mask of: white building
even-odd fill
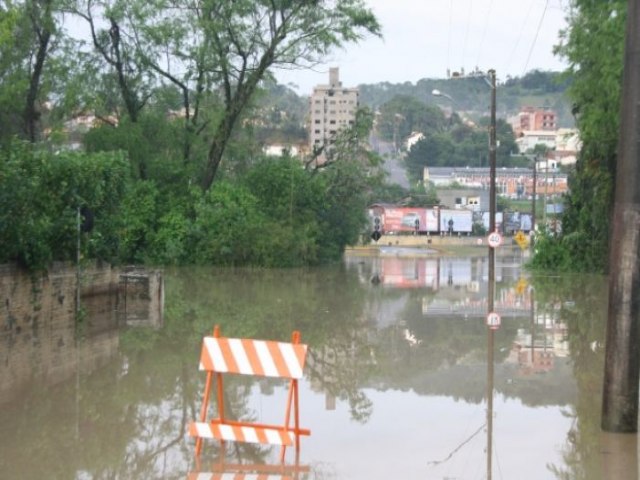
[[[516,140],[516,142],[519,148],[520,152],[526,152],[532,150],[538,144],[544,145],[550,149],[554,149],[556,146],[556,131],[534,130],[527,131],[522,131],[520,135]]]
[[[335,67],[329,70],[329,84],[316,86],[310,98],[310,114],[309,135],[311,151],[331,145],[339,131],[354,124],[359,102],[359,93],[357,88],[344,88],[339,80],[339,69]]]
[[[297,145],[291,144],[271,144],[263,146],[263,151],[266,155],[270,156],[281,157],[288,153],[290,155],[294,157],[300,155],[300,149]]]

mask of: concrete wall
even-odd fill
[[[45,386],[53,385],[80,373],[88,373],[94,371],[114,358],[118,352],[120,326],[161,326],[164,297],[162,272],[129,271],[121,272],[106,265],[83,266],[80,279],[80,314],[76,313],[77,271],[71,264],[54,264],[47,273],[31,274],[13,265],[0,265],[0,388],[0,405],[13,399],[20,398],[20,392],[38,382]]]

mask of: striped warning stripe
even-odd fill
[[[290,446],[294,444],[295,436],[294,432],[284,431],[281,429],[265,427],[245,426],[199,422],[192,422],[189,426],[189,434],[194,437],[207,438],[212,438],[229,441],[237,441],[253,443]]]
[[[288,476],[269,474],[260,474],[256,473],[252,474],[242,473],[224,473],[202,472],[197,473],[190,473],[187,480],[291,480],[292,477]]]
[[[296,379],[302,378],[307,349],[307,345],[247,339],[204,337],[200,361],[200,370],[205,370],[223,373],[234,373]]]

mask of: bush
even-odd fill
[[[118,153],[87,154],[74,152],[63,152],[55,154],[40,150],[31,145],[15,142],[0,154],[0,242],[3,246],[0,255],[0,262],[15,261],[30,269],[42,269],[55,260],[74,260],[77,254],[78,214],[79,208],[93,220],[91,243],[85,241],[81,243],[83,255],[90,252],[108,260],[117,256],[117,248],[110,233],[116,223],[121,200],[130,180],[128,164],[123,155]],[[87,237],[89,233],[83,233],[83,238]]]

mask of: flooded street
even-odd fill
[[[164,311],[162,320],[125,322],[114,313],[120,306],[109,300],[89,306],[76,343],[73,322],[65,332],[48,330],[45,325],[16,332],[15,319],[1,317],[0,344],[0,479],[186,479],[191,472],[198,479],[224,477],[207,475],[215,470],[232,474],[236,464],[279,465],[279,448],[227,442],[223,456],[219,441],[207,440],[198,466],[193,459],[195,441],[187,435],[187,424],[199,416],[206,374],[198,370],[201,341],[218,323],[224,336],[289,341],[295,329],[309,347],[300,393],[300,425],[311,430],[311,436],[302,437],[298,471],[270,478],[365,480],[400,479],[637,480],[638,474],[636,435],[605,435],[599,431],[607,285],[604,276],[531,276],[522,269],[521,252],[504,249],[497,256],[495,305],[502,322],[496,331],[486,327],[488,266],[486,257],[413,257],[392,253],[378,257],[347,256],[342,265],[304,270],[165,269],[164,274]],[[225,377],[225,408],[229,417],[264,423],[283,423],[288,386],[283,380],[231,375]],[[290,466],[295,455],[291,448],[285,457]],[[493,363],[489,361],[488,345],[493,345]]]

